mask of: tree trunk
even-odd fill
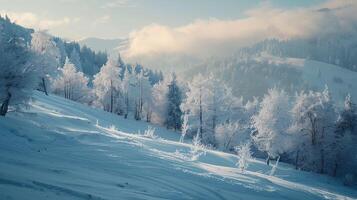
[[[270,157],[268,156],[266,160],[266,163],[269,167],[270,163]]]
[[[113,110],[113,102],[114,104],[113,99],[113,93],[112,80],[110,82],[110,111],[112,114]]]
[[[129,94],[127,91],[126,96],[126,101],[125,99],[126,103],[126,112],[124,116],[125,120],[128,116],[129,110]]]
[[[199,113],[200,127],[199,126],[200,130],[200,136],[198,137],[202,138],[203,132],[203,123],[202,108],[202,91],[200,88],[199,105]]]
[[[6,115],[8,111],[8,107],[11,97],[12,96],[10,92],[9,91],[5,100],[2,104],[0,108],[0,116],[4,116]]]
[[[46,78],[42,77],[42,84],[45,95],[47,95],[48,97],[48,94],[46,84],[45,79]]]

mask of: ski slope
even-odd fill
[[[45,96],[41,93],[36,92],[28,109],[21,112],[11,112],[4,118],[0,118],[0,199],[22,200],[61,199],[100,200],[123,199],[230,199],[234,200],[287,199],[302,199],[306,200],[327,199],[357,199],[357,189],[345,187],[339,181],[330,177],[294,170],[292,166],[280,164],[274,176],[269,176],[271,167],[266,166],[263,161],[253,159],[246,173],[239,172],[235,165],[237,161],[237,156],[211,150],[195,152],[202,155],[193,159],[191,145],[178,143],[179,134],[156,127],[155,137],[143,134],[150,124],[130,120],[126,120],[118,116],[114,115],[54,96]]]

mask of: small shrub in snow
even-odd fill
[[[193,161],[198,159],[201,155],[206,153],[205,148],[205,147],[202,143],[200,137],[200,133],[198,129],[197,135],[193,138],[191,150],[191,160]]]
[[[148,129],[145,130],[144,135],[146,137],[154,139],[158,137],[155,135],[155,128],[153,128],[149,126]]]
[[[111,125],[109,128],[109,130],[114,131],[116,131],[117,130],[115,126],[116,125]]]
[[[238,162],[236,164],[242,173],[243,172],[247,169],[247,168],[249,165],[249,160],[252,159],[252,153],[250,149],[251,144],[249,142],[244,144],[243,144],[235,148],[238,156]]]

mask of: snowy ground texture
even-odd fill
[[[192,159],[191,152],[191,145],[178,143],[179,135],[156,126],[156,138],[143,134],[149,124],[132,120],[125,120],[120,117],[113,115],[53,96],[48,97],[38,93],[34,93],[34,100],[26,111],[20,112],[12,112],[5,118],[0,118],[0,199],[38,200],[43,199],[92,199],[96,200],[125,199],[229,199],[237,200],[286,199],[312,200],[321,199],[357,199],[357,190],[345,187],[337,180],[329,177],[294,170],[292,166],[280,164],[274,177],[269,175],[271,168],[266,166],[262,160],[252,160],[247,172],[241,174],[234,164],[238,161],[236,156],[215,151],[208,151],[196,160]]]

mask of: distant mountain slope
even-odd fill
[[[78,43],[82,46],[86,45],[88,47],[98,52],[99,51],[107,51],[108,53],[117,52],[121,50],[123,48],[125,48],[128,42],[128,39],[105,39],[90,37],[92,38],[88,38],[78,41]]]
[[[216,75],[226,82],[233,90],[236,95],[248,98],[255,96],[261,97],[266,93],[267,89],[274,87],[285,89],[293,95],[297,90],[323,90],[327,85],[335,101],[342,101],[345,97],[347,93],[351,93],[353,100],[357,103],[357,72],[352,71],[338,66],[321,62],[305,59],[282,57],[278,57],[266,54],[260,55],[242,57],[234,56],[224,59],[214,60],[214,59],[185,72],[185,76],[189,77],[198,73],[212,73]]]
[[[0,199],[22,200],[63,199],[99,200],[124,199],[148,199],[152,200],[167,199],[188,199],[233,200],[242,199],[246,200],[267,199],[315,200],[324,199],[352,200],[357,198],[357,191],[352,188],[345,187],[337,180],[331,177],[294,170],[292,166],[281,163],[277,169],[274,176],[269,176],[271,168],[262,161],[253,159],[246,173],[240,173],[236,166],[237,156],[216,151],[198,149],[198,153],[203,153],[198,159],[193,159],[194,148],[189,143],[184,144],[177,142],[180,138],[178,134],[156,126],[155,137],[145,136],[144,132],[150,124],[133,120],[126,120],[119,116],[108,113],[54,96],[46,96],[40,92],[35,92],[32,103],[27,110],[20,112],[12,112],[6,117],[0,117]]]
[[[244,48],[239,51],[240,54],[251,55],[249,56],[258,55],[264,53],[269,53],[269,54],[281,57],[286,57],[301,58],[318,61],[335,65],[355,71],[357,71],[357,39],[352,35],[328,35],[316,38],[312,38],[304,39],[303,38],[297,39],[284,40],[272,39],[265,40],[249,47]]]

